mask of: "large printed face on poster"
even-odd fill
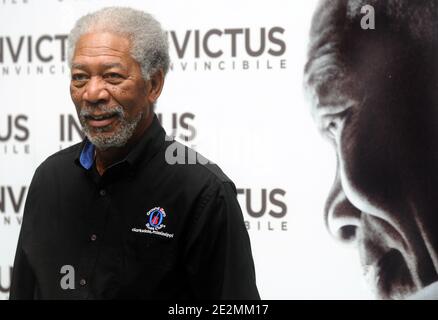
[[[337,156],[337,174],[325,207],[325,217],[328,230],[343,242],[355,242],[365,271],[377,296],[384,299],[404,298],[437,280],[438,255],[437,174],[438,147],[437,140],[438,126],[437,109],[438,63],[437,56],[438,50],[437,5],[435,1],[350,1],[322,1],[313,19],[308,62],[306,68],[306,81],[313,99],[312,111],[320,132],[332,143]]]

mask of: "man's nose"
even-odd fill
[[[330,233],[338,240],[345,243],[352,243],[356,242],[361,222],[361,211],[352,205],[344,193],[339,176],[339,171],[338,173],[327,200],[325,208],[325,213],[326,225]]]
[[[99,104],[107,102],[109,99],[109,93],[107,89],[104,80],[99,77],[93,77],[87,82],[83,98],[87,103],[92,104]]]

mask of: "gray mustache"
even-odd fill
[[[120,117],[124,117],[125,114],[123,108],[120,106],[111,107],[107,106],[99,105],[100,106],[92,107],[83,107],[78,115],[82,118],[88,118],[91,116],[95,115],[96,113],[100,114],[111,115],[116,115]]]

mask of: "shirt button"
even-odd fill
[[[97,239],[97,235],[96,234],[92,234],[90,237],[91,242],[92,241],[96,241]]]
[[[80,283],[81,286],[85,286],[86,284],[87,283],[85,279],[81,279],[79,283]]]
[[[99,193],[101,196],[105,196],[106,194],[106,190],[105,189],[101,189],[99,192]]]

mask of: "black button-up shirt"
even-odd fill
[[[259,299],[249,239],[237,199],[234,183],[216,165],[199,161],[200,155],[176,142],[166,138],[165,133],[155,116],[153,123],[125,159],[111,166],[100,177],[95,166],[93,145],[87,140],[52,155],[37,168],[28,192],[15,260],[10,293],[10,299],[110,299],[133,298],[156,299]],[[173,164],[165,158],[175,154],[176,149],[188,164]]]

